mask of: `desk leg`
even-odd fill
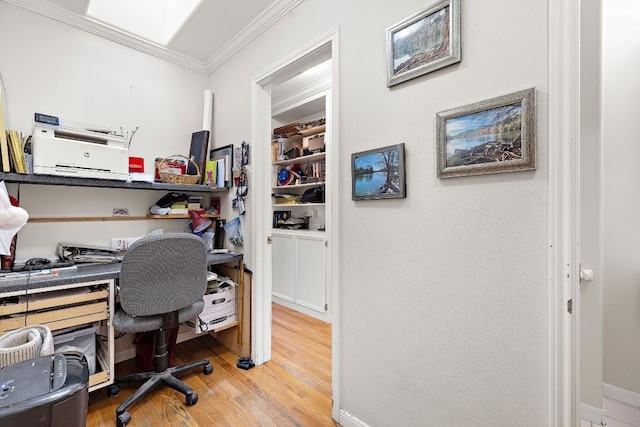
[[[238,267],[238,276],[237,280],[238,286],[238,291],[236,297],[238,326],[237,341],[237,345],[238,349],[242,349],[243,324],[243,320],[244,306],[243,302],[244,294],[244,263],[240,260]]]
[[[216,265],[215,268],[219,274],[229,277],[237,277],[236,283],[238,284],[236,298],[237,306],[236,313],[238,321],[237,326],[219,331],[214,335],[220,344],[224,346],[232,352],[240,357],[251,357],[251,320],[250,316],[251,312],[251,271],[245,268],[244,263],[240,262],[238,266],[224,265]]]

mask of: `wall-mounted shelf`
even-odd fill
[[[70,177],[54,175],[34,174],[0,173],[0,180],[10,183],[35,184],[42,185],[56,185],[69,186],[92,187],[134,189],[149,190],[174,191],[193,192],[229,192],[227,187],[212,189],[205,185],[195,185],[171,184],[156,182],[151,183],[142,181],[127,181],[103,179],[92,178]]]
[[[151,214],[144,216],[119,216],[115,217],[111,216],[107,217],[49,217],[29,218],[28,222],[34,223],[35,222],[73,222],[96,221],[127,221],[144,220],[167,219],[190,219],[190,215],[152,215]],[[221,215],[205,214],[199,216],[210,218],[219,218]]]

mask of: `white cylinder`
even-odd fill
[[[203,125],[202,130],[207,130],[211,133],[212,123],[212,117],[213,99],[213,95],[211,90],[204,90],[203,117]]]

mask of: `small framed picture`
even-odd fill
[[[440,0],[427,9],[413,15],[390,27],[386,31],[387,57],[387,86],[389,87],[461,61],[460,33],[460,0]]]
[[[400,198],[406,197],[405,182],[404,143],[352,154],[352,200]]]
[[[531,88],[521,91],[441,112],[437,114],[438,177],[442,178],[495,173],[532,170],[536,168],[536,143],[535,88]]]
[[[220,215],[221,211],[221,198],[219,197],[211,197],[210,201],[211,203],[210,208],[208,213],[215,215]]]

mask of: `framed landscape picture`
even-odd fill
[[[406,198],[404,144],[398,144],[385,147],[352,154],[352,200],[399,198]]]
[[[415,14],[394,25],[386,30],[387,57],[387,87],[392,86],[447,66],[459,62],[461,58],[460,35],[460,0],[441,0],[425,10]]]
[[[495,98],[437,113],[438,177],[442,178],[494,173],[533,170],[536,166],[536,141],[535,88],[524,90]]]

